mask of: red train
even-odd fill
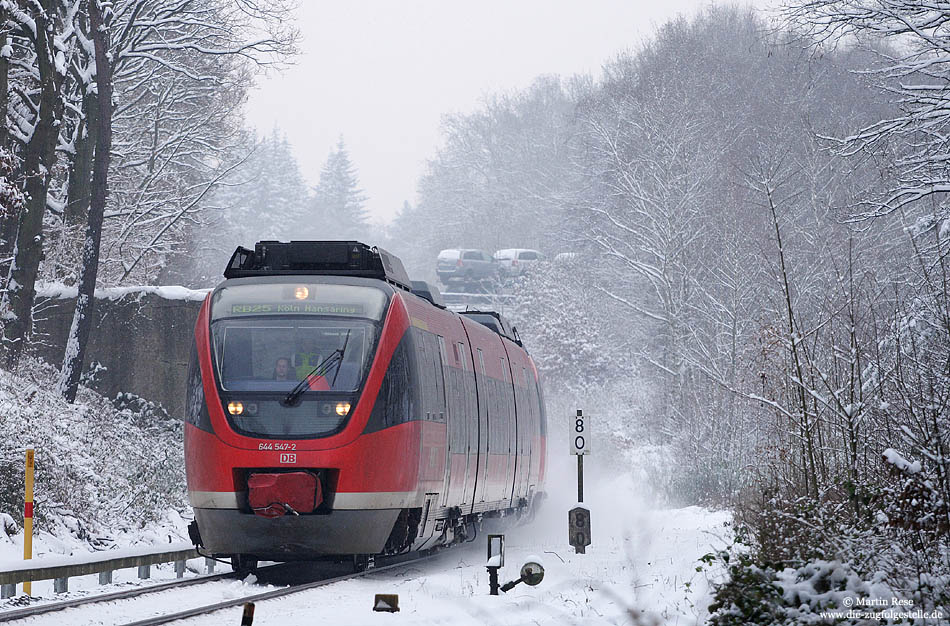
[[[437,292],[423,288],[414,291],[398,257],[357,242],[259,242],[253,251],[238,247],[225,272],[226,279],[207,297],[199,313],[189,374],[185,450],[189,497],[195,513],[191,538],[215,556],[231,556],[235,569],[252,570],[258,559],[287,561],[346,555],[365,561],[368,555],[399,553],[452,543],[471,537],[483,517],[529,512],[543,488],[546,425],[541,389],[535,365],[512,329],[495,313],[456,314],[442,307]]]

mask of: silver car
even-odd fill
[[[538,262],[544,260],[543,255],[536,250],[530,249],[503,249],[495,252],[494,257],[498,266],[499,274],[503,277],[512,277],[522,275]]]
[[[452,282],[473,283],[488,280],[495,280],[498,276],[498,266],[491,256],[482,250],[474,249],[447,249],[440,252],[437,259],[437,266],[436,270],[440,281],[447,286]]]

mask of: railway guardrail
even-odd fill
[[[62,593],[68,591],[68,578],[99,573],[99,585],[112,583],[112,575],[115,570],[137,567],[139,578],[146,579],[150,577],[150,565],[175,562],[176,578],[183,578],[186,561],[200,556],[194,548],[183,548],[184,544],[177,544],[178,549],[173,549],[137,554],[133,551],[123,551],[123,554],[116,556],[107,552],[90,555],[84,558],[56,557],[34,564],[24,560],[23,566],[0,571],[0,598],[11,598],[16,592],[16,585],[23,582],[53,579],[54,583],[54,593]],[[213,571],[215,560],[205,559],[208,573]]]

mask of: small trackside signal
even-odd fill
[[[591,521],[590,512],[586,507],[578,506],[569,511],[569,542],[571,546],[575,548],[576,553],[584,554],[586,546],[591,545]]]

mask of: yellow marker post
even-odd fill
[[[28,448],[26,452],[25,502],[24,513],[24,560],[30,560],[32,556],[33,514],[34,502],[34,449]],[[31,582],[27,581],[23,583],[23,590],[25,594],[31,595]]]

